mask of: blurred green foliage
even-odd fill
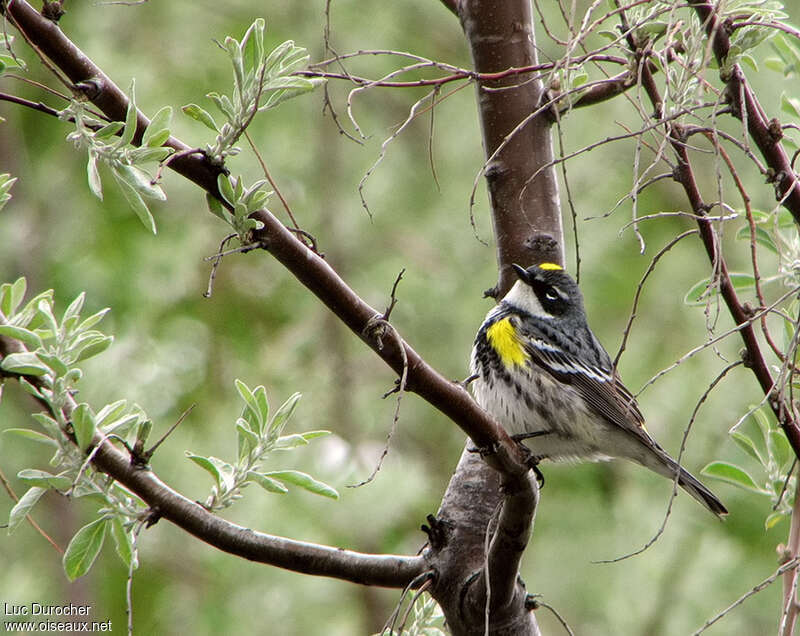
[[[416,398],[404,399],[391,450],[377,478],[365,487],[350,489],[372,471],[392,422],[394,401],[380,398],[395,382],[391,372],[277,263],[260,251],[223,260],[211,299],[204,299],[210,265],[203,258],[214,253],[228,228],[208,212],[202,192],[169,171],[162,181],[168,200],[151,204],[159,235],[147,232],[114,187],[98,202],[86,185],[85,156],[63,141],[71,127],[38,113],[0,102],[0,171],[18,178],[0,215],[0,281],[26,276],[30,290],[54,288],[57,304],[86,291],[86,313],[110,306],[103,328],[117,337],[113,347],[85,365],[80,400],[100,404],[124,397],[142,405],[153,420],[157,438],[193,403],[197,406],[152,460],[158,475],[191,499],[205,498],[209,480],[183,455],[185,450],[231,457],[235,451],[228,421],[240,406],[232,378],[265,387],[274,405],[300,391],[294,422],[298,430],[325,429],[334,433],[292,453],[292,465],[313,474],[340,491],[339,502],[299,491],[282,498],[251,490],[225,517],[257,530],[366,551],[415,553],[425,540],[418,526],[437,506],[465,439],[453,424]],[[468,194],[483,157],[472,86],[437,105],[431,147],[438,186],[429,167],[430,118],[421,116],[393,145],[364,188],[372,217],[362,208],[357,185],[380,152],[380,146],[423,91],[375,89],[357,96],[353,109],[368,138],[359,146],[338,132],[319,91],[281,105],[253,121],[250,133],[303,229],[314,235],[329,262],[363,298],[382,311],[399,270],[406,268],[392,319],[402,335],[435,367],[452,379],[464,378],[472,338],[491,302],[480,297],[496,278],[487,196],[480,185],[472,230]],[[577,633],[666,634],[690,632],[772,572],[788,529],[785,521],[765,532],[769,501],[719,483],[711,484],[732,512],[722,524],[681,495],[663,537],[642,555],[613,564],[593,564],[637,550],[657,531],[667,505],[670,484],[632,465],[544,465],[547,479],[523,573],[529,589],[557,608]],[[210,548],[163,521],[143,533],[132,595],[136,633],[345,635],[378,631],[400,593],[309,577],[243,561]],[[199,1],[136,4],[68,3],[62,29],[122,87],[136,79],[137,103],[150,117],[165,105],[173,108],[172,133],[194,147],[209,143],[208,131],[178,110],[230,85],[228,60],[213,41],[242,34],[255,17],[253,3]],[[641,224],[645,254],[629,227],[630,201],[604,216],[631,187],[634,142],[599,147],[568,162],[567,170],[580,236],[581,280],[593,329],[612,354],[620,341],[637,284],[655,252],[692,222],[675,216]],[[620,371],[632,390],[706,338],[704,310],[682,302],[693,285],[710,274],[707,258],[696,238],[687,238],[663,258],[644,291]],[[90,575],[69,584],[57,553],[27,524],[0,542],[0,599],[16,603],[89,603],[96,620],[112,619],[116,633],[125,629],[125,569],[107,546]],[[456,19],[435,0],[382,4],[338,0],[331,4],[332,45],[338,52],[395,48],[468,68],[470,55]],[[740,343],[731,338],[680,365],[639,398],[651,432],[674,454],[697,400],[727,361],[737,359]],[[738,368],[721,383],[701,409],[683,461],[693,472],[712,460],[743,461],[746,457],[726,433],[761,395],[750,372]],[[324,2],[274,1],[258,6],[266,21],[266,50],[291,38],[316,60],[323,57]],[[614,122],[638,126],[634,111],[623,98],[568,115],[562,125],[566,152],[622,131]],[[764,591],[707,633],[769,633],[779,619],[779,583]],[[47,494],[35,517],[61,547],[95,513],[91,506]],[[23,440],[0,434],[0,466],[18,495],[25,489],[16,472],[47,461],[47,452]],[[688,209],[678,185],[665,179],[639,195],[639,213]],[[6,383],[0,415],[2,428],[31,426],[31,403],[16,383]],[[782,85],[764,70],[751,78],[766,112],[779,114]],[[742,162],[741,174],[757,208],[772,209],[774,195],[761,176]],[[396,60],[371,56],[352,63],[351,71],[375,78],[395,68]],[[247,149],[228,164],[250,184],[264,175]],[[731,269],[748,266],[748,245],[727,232],[725,244]],[[65,105],[22,82],[3,77],[2,91]],[[31,79],[55,84],[19,39],[14,50],[28,61]],[[342,120],[349,86],[332,82],[327,90]],[[716,186],[715,165],[694,166],[712,200]],[[562,55],[550,41],[542,40],[542,59]],[[539,614],[544,633],[560,629],[548,614]],[[570,229],[570,269],[576,269]],[[731,326],[723,310],[717,328]],[[5,497],[0,516],[14,504]],[[288,222],[273,198],[272,210]],[[731,131],[740,124],[720,120]]]

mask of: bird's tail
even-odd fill
[[[722,502],[704,485],[686,470],[680,467],[680,474],[678,480],[679,485],[687,492],[697,500],[707,507],[710,511],[720,517],[727,515],[728,511]]]
[[[662,451],[664,461],[656,465],[648,465],[648,467],[668,478],[674,480],[676,472],[678,473],[678,484],[689,494],[717,516],[722,517],[728,514],[728,511],[722,502],[712,492],[690,473],[677,464],[671,457]]]

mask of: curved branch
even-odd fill
[[[200,504],[190,500],[164,483],[150,468],[139,465],[98,432],[87,452],[91,454],[95,446],[92,462],[98,469],[112,477],[144,501],[150,507],[149,526],[161,518],[166,519],[203,541],[223,551],[254,561],[301,573],[332,577],[366,585],[403,588],[429,568],[425,556],[380,555],[368,554],[266,534],[236,525],[210,512]],[[7,355],[24,351],[20,343],[5,336],[0,336],[0,360]],[[67,421],[76,405],[71,398],[64,412]],[[26,380],[37,386],[41,384],[38,377],[27,375]],[[15,374],[3,373],[7,377],[22,377]]]
[[[497,239],[498,284],[488,293],[496,298],[503,297],[515,280],[511,266],[515,263],[527,266],[535,262],[551,261],[564,264],[562,219],[558,203],[558,188],[555,168],[541,169],[552,162],[553,150],[549,109],[542,109],[536,116],[530,117],[543,104],[544,86],[536,76],[477,81],[477,93],[487,166],[485,172],[491,203],[494,232]],[[475,72],[488,73],[514,67],[521,68],[538,64],[530,2],[512,2],[505,0],[464,0],[459,5],[459,18],[470,45]],[[535,174],[532,185],[524,189],[525,182]]]
[[[718,236],[711,221],[706,217],[709,207],[704,201],[691,166],[686,141],[686,129],[676,122],[665,123],[667,137],[678,159],[673,178],[681,184],[695,214],[701,239],[714,269],[720,292],[734,321],[739,328],[747,353],[747,365],[756,377],[778,422],[784,431],[796,455],[800,458],[800,428],[794,418],[792,409],[776,390],[775,383],[768,365],[761,351],[761,347],[751,322],[751,313],[746,310],[739,299],[729,274],[726,262],[722,254]],[[659,118],[663,101],[648,64],[641,64],[642,85]],[[645,54],[633,36],[628,34],[628,44],[640,57]],[[785,193],[785,205],[795,214],[788,200],[796,193],[800,198],[800,189],[791,185],[792,190]],[[737,86],[753,98],[752,108],[760,108],[745,83]],[[775,143],[777,154],[784,153],[779,143]],[[716,18],[709,15],[704,18],[716,24]],[[745,82],[740,68],[737,81]],[[621,19],[625,27],[625,14],[621,13]],[[800,206],[795,218],[800,219]],[[720,46],[715,39],[715,50]],[[748,116],[748,126],[752,125]],[[771,158],[765,155],[768,162]]]
[[[727,97],[731,105],[732,115],[746,123],[748,133],[755,142],[771,170],[776,190],[776,199],[790,211],[796,222],[800,224],[800,183],[792,167],[790,159],[780,142],[783,134],[778,120],[768,120],[763,109],[751,89],[739,64],[733,64],[727,77],[721,71],[720,76],[727,86]],[[720,68],[724,69],[726,60],[730,52],[730,43],[729,34],[735,25],[730,19],[722,23],[717,15],[717,8],[713,3],[700,0],[689,0],[689,5],[693,7],[703,24]]]
[[[221,550],[250,560],[275,566],[301,573],[331,577],[366,585],[402,588],[428,568],[425,558],[421,556],[379,555],[362,553],[270,535],[236,525],[209,512],[199,504],[188,499],[161,481],[152,471],[134,466],[126,455],[105,441],[97,452],[93,463],[101,470],[134,492],[148,504],[155,514],[168,520],[203,541]]]

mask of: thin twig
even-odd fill
[[[698,636],[712,625],[724,617],[741,604],[773,583],[781,576],[787,572],[797,568],[800,564],[800,557],[796,557],[781,566],[771,575],[755,586],[745,594],[740,597],[721,612],[704,623],[704,625],[694,632],[692,636]]]
[[[50,543],[55,550],[61,554],[65,551],[40,527],[30,514],[26,514],[26,519],[31,526],[49,543]],[[19,500],[10,483],[1,468],[0,471],[0,482],[14,502],[17,503]]]

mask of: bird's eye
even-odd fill
[[[550,301],[553,302],[557,301],[559,298],[558,294],[551,288],[548,288],[545,292],[545,298]]]

